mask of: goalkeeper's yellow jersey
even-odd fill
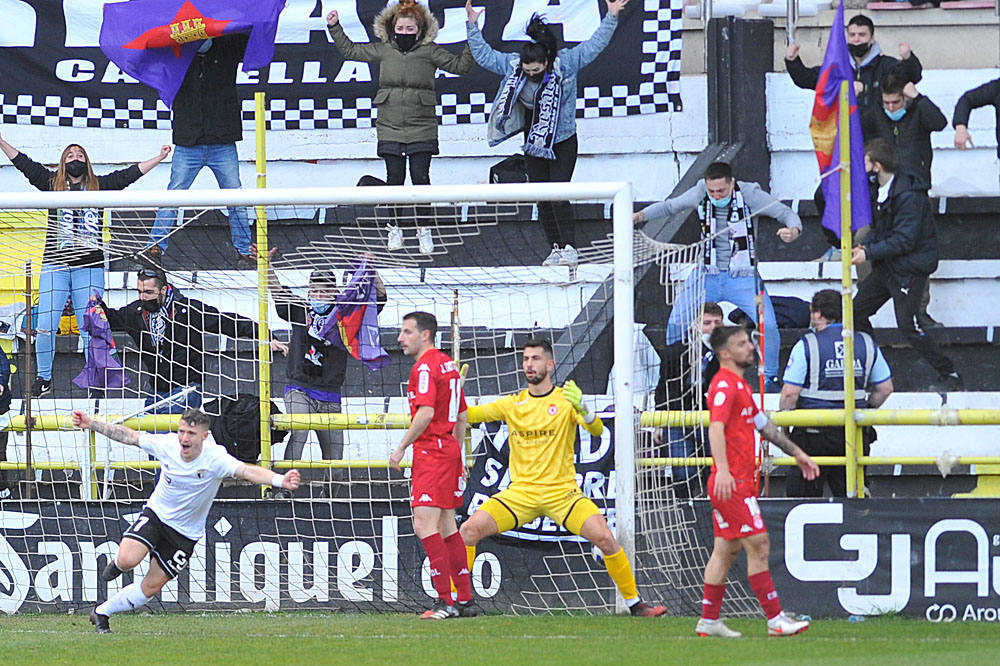
[[[506,396],[494,402],[469,408],[469,420],[474,421],[506,421],[509,431],[509,471],[512,483],[539,485],[551,485],[575,482],[574,447],[578,425],[583,425],[592,435],[599,436],[604,428],[599,416],[590,424],[585,424],[583,418],[564,396],[562,388],[557,386],[545,396],[532,396],[527,389],[515,395]]]

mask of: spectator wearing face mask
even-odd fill
[[[503,76],[488,122],[487,136],[490,147],[495,146],[516,135],[523,135],[526,172],[529,182],[570,182],[575,167],[578,150],[576,127],[577,76],[579,71],[595,60],[609,44],[618,24],[618,16],[629,0],[606,0],[607,12],[597,29],[589,39],[571,48],[560,48],[555,34],[539,15],[533,15],[525,31],[529,39],[518,53],[503,53],[492,48],[485,40],[477,24],[482,11],[474,10],[471,0],[467,0],[467,36],[476,62],[484,69]],[[538,202],[539,216],[548,242],[554,247],[543,263],[547,265],[575,265],[578,261],[578,252],[573,246],[572,211],[568,202]]]
[[[104,291],[104,243],[102,237],[103,212],[99,208],[49,209],[40,277],[36,350],[37,376],[32,385],[32,395],[36,397],[51,392],[55,337],[67,298],[71,296],[85,350],[90,336],[84,330],[84,315],[91,296]],[[64,150],[54,171],[33,160],[0,137],[0,149],[36,189],[43,191],[77,191],[118,190],[126,188],[161,162],[172,150],[165,144],[159,154],[147,160],[101,176],[96,175],[86,150],[78,144],[70,144]]]
[[[284,399],[286,412],[293,414],[328,414],[341,412],[342,398],[341,389],[345,379],[349,354],[343,347],[330,343],[322,337],[321,332],[329,317],[334,316],[333,309],[338,293],[336,276],[332,270],[317,269],[312,271],[309,278],[307,299],[303,299],[279,281],[269,260],[269,285],[278,316],[292,326],[290,343],[272,342],[271,347],[287,357]],[[316,431],[323,460],[343,459],[343,432],[338,430],[317,429]],[[292,430],[283,456],[287,460],[302,460],[309,430]],[[377,308],[380,312],[386,302],[386,291],[383,281],[376,275]],[[277,492],[276,497],[291,497],[291,491]],[[314,470],[303,470],[304,478],[312,478]],[[272,249],[270,255],[273,259],[276,249]]]
[[[345,33],[336,10],[330,11],[326,17],[329,31],[335,45],[345,59],[379,64],[379,88],[374,98],[374,104],[378,111],[375,125],[377,136],[377,153],[386,163],[386,185],[402,185],[405,180],[408,160],[411,185],[429,185],[431,157],[439,152],[436,107],[435,73],[439,69],[462,76],[471,70],[473,62],[468,45],[458,54],[454,54],[434,42],[439,29],[438,21],[426,6],[412,0],[401,0],[381,11],[374,19],[373,28],[377,41],[366,44],[356,44]],[[431,254],[435,248],[430,227],[419,227],[417,235],[421,254]],[[388,250],[399,250],[403,245],[402,231],[394,224],[388,224]]]
[[[877,108],[881,102],[880,89],[882,79],[888,74],[894,74],[911,83],[918,83],[922,76],[922,65],[907,43],[903,42],[898,44],[899,59],[884,54],[874,37],[875,28],[870,18],[859,14],[850,19],[846,31],[854,78],[854,85],[859,108],[864,109],[872,107]],[[817,84],[821,66],[806,67],[798,56],[799,44],[791,44],[786,48],[785,59],[786,70],[795,84],[801,88],[814,90]]]
[[[345,35],[336,10],[327,13],[327,25],[335,45],[345,59],[379,64],[379,88],[373,101],[378,110],[376,125],[378,143],[377,153],[386,163],[386,184],[401,185],[405,179],[408,159],[411,184],[430,184],[429,172],[431,157],[439,152],[436,108],[435,73],[438,68],[461,76],[471,71],[473,60],[467,44],[459,54],[454,54],[434,42],[439,29],[438,21],[426,6],[412,0],[401,0],[381,11],[373,21],[373,31],[377,40],[367,44],[357,44]]]
[[[762,214],[777,219],[783,226],[776,234],[785,244],[795,241],[801,233],[802,224],[798,215],[755,183],[735,180],[731,165],[723,162],[712,162],[705,170],[703,180],[679,195],[651,205],[633,214],[634,224],[669,218],[676,214],[696,210],[700,223],[701,239],[704,246],[704,264],[693,271],[682,287],[669,316],[666,338],[667,346],[684,339],[698,313],[701,299],[731,302],[752,317],[758,328],[764,331],[764,372],[767,392],[780,392],[780,384],[778,379],[780,338],[772,302],[757,273],[758,260],[755,239],[756,218]],[[758,320],[757,296],[763,294],[763,326]],[[702,281],[704,291],[700,293]]]
[[[608,45],[618,26],[618,16],[629,0],[605,0],[608,11],[590,39],[569,49],[560,47],[553,30],[535,13],[525,29],[528,39],[519,53],[502,53],[486,43],[477,23],[482,12],[474,9],[470,0],[465,5],[469,43],[478,66],[504,77],[493,103],[486,135],[491,148],[516,135],[524,135],[524,161],[529,183],[568,182],[572,180],[577,158],[576,113],[577,73],[596,59]],[[576,264],[580,257],[573,245],[572,209],[566,201],[538,203],[538,216],[552,250],[543,263],[547,266]]]
[[[933,155],[930,133],[946,129],[947,119],[938,107],[927,97],[919,93],[913,84],[896,75],[890,74],[883,78],[881,84],[882,108],[869,108],[862,113],[863,134],[866,140],[880,138],[888,142],[895,150],[898,170],[915,175],[928,189],[931,184],[931,166]],[[917,323],[924,330],[941,326],[927,311],[930,301],[929,283],[926,283],[917,316]]]
[[[111,330],[127,332],[137,346],[149,389],[146,395],[146,407],[159,403],[149,413],[181,413],[188,407],[197,408],[201,406],[206,361],[204,347],[206,334],[224,335],[231,338],[255,340],[257,336],[257,322],[236,314],[221,312],[214,307],[184,295],[179,288],[169,283],[166,274],[158,268],[142,268],[137,275],[138,299],[116,310],[102,303]],[[185,393],[190,386],[195,388]]]
[[[872,107],[862,113],[863,134],[866,140],[881,138],[889,142],[896,151],[898,168],[919,176],[927,186],[931,186],[931,165],[933,154],[931,144],[931,133],[941,131],[947,127],[947,119],[941,110],[927,97],[919,93],[913,84],[896,75],[887,75],[881,82],[882,108]]]

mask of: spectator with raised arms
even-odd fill
[[[71,297],[83,341],[84,350],[88,349],[89,334],[84,331],[84,317],[89,300],[96,293],[99,297],[104,291],[104,254],[102,236],[102,210],[95,208],[49,209],[39,286],[39,295],[36,352],[37,376],[32,385],[32,395],[39,396],[51,392],[55,337],[67,298]],[[70,144],[63,151],[55,170],[50,170],[11,145],[0,136],[0,149],[35,188],[41,191],[77,191],[120,190],[129,186],[161,162],[171,151],[171,147],[165,144],[156,156],[125,168],[97,176],[86,150],[80,144]]]
[[[477,24],[482,11],[474,8],[471,0],[467,0],[467,34],[473,57],[481,67],[504,77],[495,98],[488,122],[487,135],[489,145],[493,147],[516,135],[523,135],[526,172],[529,182],[571,182],[578,154],[576,119],[577,73],[596,59],[608,45],[618,25],[618,16],[630,0],[606,0],[607,12],[594,34],[587,40],[571,48],[559,48],[556,36],[540,15],[533,15],[525,31],[530,40],[523,45],[519,53],[506,53],[495,50],[485,40]],[[539,216],[548,242],[553,248],[544,265],[576,265],[579,252],[573,247],[572,211],[568,202],[539,202]]]
[[[436,104],[435,76],[438,69],[459,75],[467,74],[472,69],[473,61],[467,45],[459,54],[454,54],[434,42],[439,29],[438,21],[426,6],[412,0],[401,0],[385,8],[374,19],[373,28],[377,41],[367,44],[356,44],[344,33],[337,10],[330,11],[326,16],[329,32],[336,47],[345,59],[379,64],[379,87],[373,102],[378,111],[375,123],[377,138],[377,154],[384,160],[386,167],[386,185],[402,185],[405,180],[408,159],[411,185],[429,185],[431,157],[439,152]],[[419,227],[418,234],[420,253],[433,253],[434,245],[430,227]],[[390,224],[388,230],[388,250],[400,249],[403,244],[402,233],[396,224]]]

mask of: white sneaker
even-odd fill
[[[400,250],[403,246],[403,238],[401,230],[396,225],[388,224],[386,226],[388,233],[387,248],[390,251]]]
[[[431,254],[434,250],[434,243],[432,235],[431,228],[427,227],[420,227],[417,232],[417,236],[419,244],[419,251],[423,254]]]
[[[579,252],[571,245],[567,244],[562,250],[559,265],[570,266],[576,266],[579,262]]]
[[[808,620],[798,618],[794,619],[782,612],[767,622],[768,634],[773,637],[792,636],[803,632],[809,628],[810,624]]]
[[[740,638],[742,634],[727,627],[721,619],[712,620],[700,618],[696,626],[696,634],[705,637]]]
[[[563,251],[557,245],[553,245],[553,249],[548,256],[542,263],[543,266],[553,266],[562,265],[562,259]]]

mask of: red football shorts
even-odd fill
[[[414,450],[411,485],[412,493],[411,507],[429,506],[445,509],[452,509],[462,506],[465,483],[463,476],[463,464],[460,450],[456,443],[448,446],[442,439],[443,448],[437,448],[435,444],[422,446]]]
[[[713,495],[715,475],[709,477],[709,494],[713,510],[713,520],[714,536],[729,540],[741,539],[767,531],[761,514],[752,481],[737,482],[736,490],[728,500],[722,502]]]

